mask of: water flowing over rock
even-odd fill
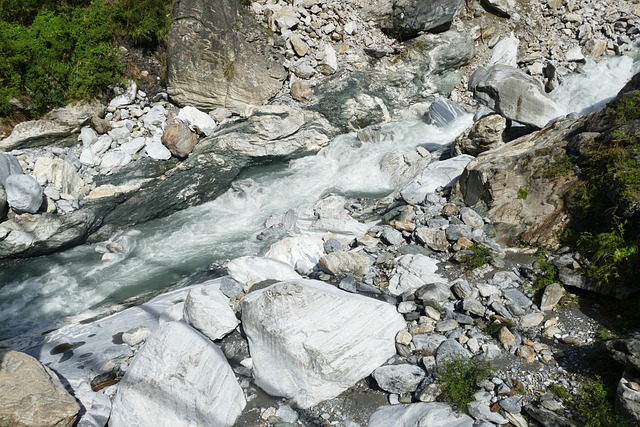
[[[564,109],[546,94],[537,80],[514,67],[497,64],[492,66],[479,69],[474,72],[469,81],[469,88],[474,92],[474,96],[490,108],[509,119],[540,128],[544,127],[552,120],[565,114]]]
[[[257,385],[271,395],[292,398],[301,408],[308,408],[322,401],[336,396],[369,374],[395,353],[395,334],[406,325],[404,321],[392,305],[361,296],[347,293],[322,282],[311,280],[297,280],[279,283],[249,294],[242,302],[242,313],[243,325],[248,338]]]
[[[72,135],[80,130],[82,126],[94,116],[99,114],[104,111],[104,106],[96,102],[95,103],[77,104],[73,104],[66,107],[54,110],[48,113],[39,120],[29,121],[23,122],[16,125],[11,134],[0,142],[0,150],[5,151],[9,151],[15,149],[29,147],[38,147],[54,143],[61,145],[73,145],[77,140]]]
[[[236,113],[242,113],[246,105],[258,105],[276,95],[281,88],[286,74],[277,53],[269,48],[266,33],[251,14],[243,11],[244,6],[238,0],[223,0],[215,4],[202,0],[190,0],[177,3],[167,45],[168,81],[168,93],[177,104],[191,105],[204,110],[211,110],[217,107],[225,107]]]
[[[469,416],[464,414],[460,415],[455,413],[448,404],[440,403],[414,403],[406,405],[383,406],[374,412],[369,421],[369,427],[398,427],[413,426],[420,427],[424,426],[433,427],[472,427],[475,421]]]
[[[109,425],[114,427],[151,426],[196,426],[203,425],[232,426],[246,404],[244,395],[223,353],[216,345],[184,323],[178,322],[169,322],[161,325],[136,356],[119,385],[119,389],[114,402]]]
[[[26,354],[14,351],[0,352],[0,424],[6,426],[43,427],[71,427],[74,423],[80,407],[74,398],[68,394],[58,378],[50,369],[45,367],[33,357]]]

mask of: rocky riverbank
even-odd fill
[[[169,293],[107,317],[75,323],[37,337],[16,338],[2,345],[29,353],[56,373],[80,405],[61,394],[60,403],[36,398],[39,410],[26,415],[17,402],[35,397],[21,382],[43,381],[62,391],[48,369],[30,376],[37,369],[15,361],[26,356],[8,352],[0,355],[0,395],[8,399],[0,418],[12,425],[72,425],[79,410],[78,426],[185,425],[283,426],[288,425],[386,426],[401,425],[578,425],[583,414],[566,405],[568,395],[583,399],[585,377],[596,371],[587,357],[603,356],[598,347],[604,324],[599,314],[585,315],[573,295],[547,274],[555,267],[563,283],[583,287],[580,256],[559,245],[558,234],[564,226],[562,196],[575,183],[574,176],[535,173],[554,169],[573,140],[593,140],[609,129],[602,115],[564,119],[572,110],[548,93],[590,59],[635,52],[640,20],[637,2],[546,1],[542,2],[446,0],[425,4],[408,0],[366,2],[270,1],[226,1],[215,11],[206,0],[178,1],[168,48],[168,91],[147,94],[132,82],[108,103],[72,106],[52,112],[38,121],[19,124],[0,144],[0,179],[6,194],[0,231],[0,257],[34,257],[90,241],[106,262],[128,256],[132,239],[126,228],[214,199],[232,186],[241,194],[253,181],[233,182],[252,167],[290,160],[323,150],[339,132],[357,131],[356,145],[377,144],[387,138],[383,123],[411,117],[441,128],[477,112],[475,124],[453,144],[452,157],[423,148],[386,154],[380,165],[397,191],[383,199],[353,198],[329,192],[312,207],[300,207],[269,218],[260,237],[286,234],[262,256],[241,256],[222,264],[223,277]],[[636,336],[606,344],[624,372],[616,400],[626,417],[640,419]],[[471,384],[471,400],[454,409],[446,371],[475,369],[485,363],[494,369]],[[506,253],[542,247],[557,251],[552,257],[512,259]],[[60,414],[55,421],[19,417]],[[517,131],[528,135],[507,144]]]

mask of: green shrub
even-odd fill
[[[533,264],[535,277],[531,284],[533,289],[536,291],[544,290],[548,286],[554,283],[559,283],[558,269],[552,264],[546,260],[544,256],[541,253]]]
[[[438,377],[442,391],[447,402],[453,406],[459,412],[465,411],[468,403],[474,401],[474,394],[478,388],[477,384],[481,381],[489,378],[492,369],[485,360],[479,359],[452,358],[439,364],[438,369]]]
[[[61,106],[71,101],[89,98],[97,95],[110,85],[120,83],[123,79],[124,65],[119,53],[117,44],[124,41],[134,45],[156,48],[163,45],[171,23],[172,0],[96,0],[36,1],[0,0],[0,54],[3,59],[0,63],[0,116],[7,116],[15,111],[15,105],[23,105],[27,113],[32,119],[55,107]]]
[[[595,379],[583,378],[579,388],[578,395],[570,401],[570,405],[574,407],[584,422],[585,427],[630,427],[631,425],[621,416],[615,413],[613,406],[613,400],[603,385],[601,377],[596,376]]]
[[[493,252],[489,248],[479,245],[475,244],[469,249],[471,253],[462,256],[460,259],[461,264],[470,269],[478,268],[493,262]]]

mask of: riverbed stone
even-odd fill
[[[228,263],[227,268],[230,277],[241,283],[245,286],[245,291],[250,289],[255,284],[267,280],[283,280],[298,279],[302,277],[288,264],[278,260],[265,257],[243,256],[234,259]]]
[[[234,311],[230,308],[229,299],[219,290],[220,286],[217,282],[214,284],[204,284],[191,289],[185,300],[183,316],[184,320],[212,341],[219,340],[234,330],[240,322],[236,317]]]
[[[51,185],[63,193],[73,195],[78,193],[84,184],[84,182],[74,166],[70,163],[60,158],[56,158],[40,157],[35,163],[32,174],[36,179],[45,180]]]
[[[146,426],[196,426],[201,425],[232,426],[246,404],[245,398],[232,370],[220,348],[187,324],[180,322],[169,322],[161,324],[137,354],[121,381],[114,401],[109,425],[115,427]]]
[[[394,306],[377,300],[345,292],[323,282],[312,280],[295,280],[281,282],[264,289],[249,293],[242,303],[243,327],[248,337],[256,384],[271,395],[290,398],[303,408],[308,408],[322,401],[336,396],[383,364],[387,359],[395,354],[395,335],[407,325]]]
[[[564,295],[564,288],[560,284],[556,283],[552,283],[551,285],[547,286],[544,290],[541,301],[540,308],[543,311],[549,311],[553,309]]]
[[[300,274],[308,274],[318,263],[324,252],[324,247],[322,239],[318,237],[308,236],[296,236],[285,238],[271,245],[265,256],[271,258],[284,262],[290,265]]]
[[[36,213],[40,208],[43,202],[43,191],[40,185],[33,176],[24,174],[9,175],[5,181],[5,189],[7,197],[7,202],[11,208],[19,212]]]
[[[351,274],[358,278],[363,278],[369,271],[373,261],[368,257],[357,252],[349,251],[350,252],[339,251],[330,253],[321,257],[318,263],[319,267],[323,270],[334,275],[338,275]]]
[[[0,153],[0,185],[5,185],[6,180],[9,175],[22,174],[23,172],[19,162],[15,157],[9,154],[5,153]]]
[[[465,414],[457,414],[448,404],[437,402],[422,402],[403,405],[384,406],[377,409],[370,417],[368,427],[395,427],[418,426],[441,427],[472,427],[474,423],[473,419]]]
[[[0,425],[6,426],[41,427],[71,427],[74,423],[81,408],[76,401],[65,389],[58,378],[54,373],[31,356],[17,351],[2,351],[0,355]]]
[[[388,365],[382,366],[373,371],[372,375],[379,387],[387,392],[401,394],[401,393],[414,392],[425,377],[425,372],[419,366],[408,364],[399,364],[395,365]]]
[[[398,257],[394,263],[394,268],[389,283],[389,293],[395,296],[400,295],[409,290],[414,291],[427,284],[436,283],[443,283],[447,281],[440,275],[436,273],[439,263],[436,259],[417,254],[413,255],[409,254]]]

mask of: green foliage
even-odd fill
[[[474,244],[470,249],[470,253],[462,256],[460,262],[466,267],[470,269],[474,269],[489,264],[493,261],[493,252],[488,248],[480,245]]]
[[[532,283],[532,287],[535,291],[539,291],[554,283],[559,283],[558,271],[556,267],[545,259],[545,257],[541,254],[534,263],[533,267],[534,267],[535,278]]]
[[[64,0],[0,0],[0,53],[3,59],[0,63],[0,116],[8,116],[14,111],[17,104],[26,106],[29,115],[34,118],[51,109],[65,104],[73,100],[85,99],[96,95],[109,85],[121,82],[124,69],[116,44],[124,39],[147,46],[156,47],[164,41],[170,25],[172,0]]]
[[[565,154],[557,161],[552,163],[549,167],[545,172],[545,175],[550,178],[557,178],[563,176],[567,176],[571,175],[574,171],[574,163],[569,156]]]
[[[640,243],[640,91],[635,91],[620,98],[608,106],[607,112],[609,120],[616,125],[611,131],[602,135],[596,142],[586,144],[580,149],[581,153],[575,160],[579,168],[578,175],[582,183],[575,190],[569,205],[572,216],[571,230],[568,235],[589,261],[587,276],[600,286],[612,286],[636,284],[640,278],[640,269],[634,268],[640,260],[640,251],[638,247]]]
[[[517,193],[517,199],[524,200],[526,200],[528,196],[528,189],[525,187],[523,187],[519,189]]]
[[[564,401],[568,401],[571,399],[571,395],[566,389],[566,388],[561,385],[557,383],[553,383],[549,388],[553,396],[557,399]]]
[[[583,378],[579,388],[578,395],[568,403],[574,407],[584,422],[585,427],[630,427],[631,425],[622,417],[614,412],[613,406],[611,397],[603,385],[601,377],[596,376],[595,379]]]
[[[477,390],[477,384],[481,381],[489,378],[492,369],[486,361],[479,359],[452,358],[441,363],[438,367],[438,376],[441,387],[446,400],[450,404],[459,412],[466,410],[467,404],[474,400],[474,394]]]

